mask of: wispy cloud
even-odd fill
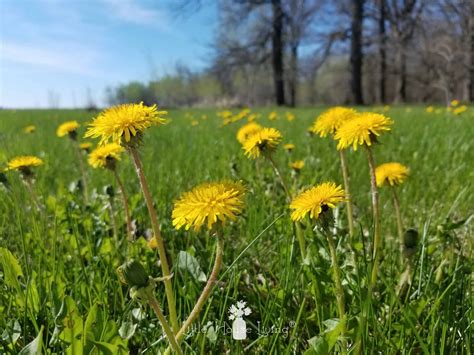
[[[102,0],[102,3],[106,5],[107,11],[108,14],[119,20],[139,25],[144,25],[156,27],[163,31],[167,31],[171,29],[168,13],[164,10],[145,6],[144,4],[137,1],[129,0]]]
[[[100,55],[93,50],[65,43],[58,43],[46,45],[45,43],[37,44],[27,44],[10,41],[3,41],[2,46],[2,50],[0,53],[1,63],[7,64],[9,63],[26,64],[30,67],[40,67],[52,69],[56,71],[78,74],[97,76],[101,73],[94,69],[94,63],[96,63]]]

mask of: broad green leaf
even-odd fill
[[[15,289],[19,292],[21,291],[20,283],[18,279],[24,276],[20,265],[17,259],[8,249],[4,248],[0,248],[0,261],[2,265],[4,276],[5,281],[8,286]]]
[[[1,336],[2,342],[14,345],[17,341],[19,338],[21,334],[21,327],[18,321],[15,319],[14,321],[12,320],[9,321],[7,326],[4,330]]]
[[[60,339],[72,345],[72,352],[79,348],[78,341],[81,343],[80,347],[82,351],[82,347],[83,321],[78,312],[77,307],[74,301],[70,296],[66,296],[65,301],[66,313],[62,321],[63,330],[59,336]]]
[[[42,354],[43,342],[42,336],[43,332],[43,326],[42,326],[36,338],[22,349],[19,353],[19,355],[40,355]]]
[[[127,340],[131,338],[134,334],[136,330],[138,325],[133,323],[129,321],[124,321],[118,331],[120,336],[122,339]]]
[[[197,259],[193,256],[185,251],[180,251],[178,255],[178,266],[181,270],[185,270],[189,271],[192,276],[197,280],[201,282],[206,282],[207,278],[201,268]]]

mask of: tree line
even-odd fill
[[[171,74],[146,82],[134,82],[107,89],[107,96],[110,103],[141,101],[148,103],[157,102],[164,106],[245,106],[268,105],[289,106],[323,104],[377,104],[439,102],[446,103],[455,98],[466,101],[474,101],[474,0],[220,0],[217,3],[216,31],[211,48],[212,52],[207,69],[196,72],[179,63]],[[179,14],[191,14],[215,2],[210,0],[182,1],[175,9]]]

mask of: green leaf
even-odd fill
[[[19,338],[21,334],[21,327],[18,321],[15,319],[14,321],[12,320],[9,321],[7,326],[4,330],[1,336],[1,340],[6,343],[14,345],[17,341]]]
[[[125,340],[127,340],[131,338],[134,334],[138,325],[133,323],[129,321],[124,321],[121,326],[118,332],[119,332],[120,337]]]
[[[19,353],[19,355],[42,355],[43,341],[42,337],[43,333],[43,327],[42,325],[39,333],[36,338],[22,349]]]
[[[206,282],[207,278],[201,268],[197,259],[193,256],[185,251],[180,251],[178,255],[178,266],[180,269],[189,271],[194,278],[195,279],[201,282]]]
[[[0,258],[4,274],[5,283],[10,287],[16,289],[17,291],[21,291],[20,284],[18,278],[22,277],[24,276],[20,265],[17,259],[8,249],[4,248],[0,248]]]
[[[86,319],[84,326],[84,333],[88,341],[92,341],[96,340],[97,341],[101,340],[101,335],[103,331],[106,320],[104,314],[102,310],[96,302],[90,310]]]
[[[66,313],[62,321],[63,330],[59,336],[60,339],[71,345],[72,349],[71,351],[75,351],[80,348],[82,352],[82,345],[83,323],[82,317],[79,314],[74,300],[70,296],[66,296],[65,301],[65,305]],[[78,341],[82,344],[78,345]]]
[[[326,330],[318,336],[312,338],[308,341],[311,347],[304,353],[307,355],[322,355],[329,354],[335,345],[340,336],[345,324],[345,320],[335,319],[328,319],[322,323],[326,326]]]

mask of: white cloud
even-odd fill
[[[145,7],[143,4],[136,0],[101,0],[106,5],[108,14],[120,20],[139,25],[145,25],[157,27],[162,30],[166,31],[170,30],[170,26],[167,13],[162,10]]]
[[[70,73],[95,76],[100,74],[94,67],[94,63],[97,63],[99,55],[93,50],[87,48],[83,48],[79,46],[72,46],[67,43],[55,43],[54,45],[42,43],[40,44],[27,44],[9,41],[3,41],[1,46],[0,59],[2,65],[7,62],[25,64],[31,67],[46,67],[58,71]]]

